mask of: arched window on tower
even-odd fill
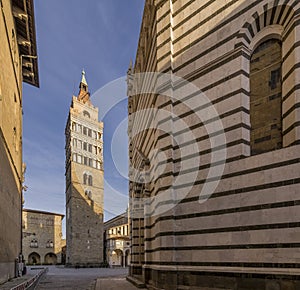
[[[87,175],[88,174],[84,173],[83,178],[83,184],[87,184]]]
[[[88,184],[89,186],[93,186],[93,178],[90,174],[88,177]]]
[[[46,247],[49,248],[53,248],[54,246],[53,241],[52,240],[48,240],[46,244]]]
[[[251,132],[250,136],[251,154],[254,155],[277,149],[282,148],[282,84],[281,80],[282,64],[282,42],[276,39],[270,39],[261,43],[254,51],[251,57],[250,68],[250,114]]]
[[[32,248],[38,248],[38,243],[37,239],[33,239],[32,241],[31,239],[30,246]]]
[[[85,195],[89,198],[93,197],[92,196],[92,192],[89,190],[85,190]]]

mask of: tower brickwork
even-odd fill
[[[82,73],[82,79],[79,86],[80,90],[78,96],[73,96],[65,132],[66,138],[66,233],[67,240],[66,261],[67,266],[99,266],[103,261],[103,178],[104,174],[103,169],[103,123],[98,121],[98,108],[92,105],[84,71]]]

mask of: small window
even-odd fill
[[[89,186],[93,186],[93,179],[91,175],[89,175],[88,178],[88,184]]]
[[[30,246],[32,248],[38,248],[38,243],[37,239],[33,239],[32,241],[31,239]]]
[[[78,148],[81,149],[82,149],[82,141],[80,140],[78,140],[77,145]]]
[[[90,129],[88,129],[88,136],[91,137],[92,137],[92,130]]]
[[[87,184],[87,179],[88,177],[86,173],[83,175],[83,184],[87,185],[85,184]]]
[[[87,151],[87,143],[85,141],[83,144],[83,149]]]
[[[53,241],[52,240],[48,240],[46,244],[46,248],[53,248],[54,246]]]
[[[92,145],[90,143],[88,146],[88,151],[92,153]]]
[[[86,157],[84,157],[84,165],[88,165],[88,158]]]
[[[87,135],[87,128],[85,127],[83,127],[83,134],[86,135]]]
[[[92,196],[92,192],[89,190],[85,190],[85,195],[89,197],[87,198],[91,198]]]

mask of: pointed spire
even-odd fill
[[[85,76],[85,72],[83,68],[82,72],[82,76],[81,83],[86,84],[84,85],[88,86]]]
[[[89,102],[90,102],[90,94],[88,89],[88,85],[85,76],[85,72],[86,71],[82,70],[82,75],[80,85],[79,84],[79,89],[78,100],[82,100],[84,103]]]
[[[85,72],[86,71],[82,70],[82,74],[81,81],[79,87],[80,91],[88,92],[88,86],[85,76]]]

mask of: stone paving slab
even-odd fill
[[[135,290],[139,289],[126,280],[126,277],[108,277],[104,278],[98,278],[96,284],[95,290]]]

